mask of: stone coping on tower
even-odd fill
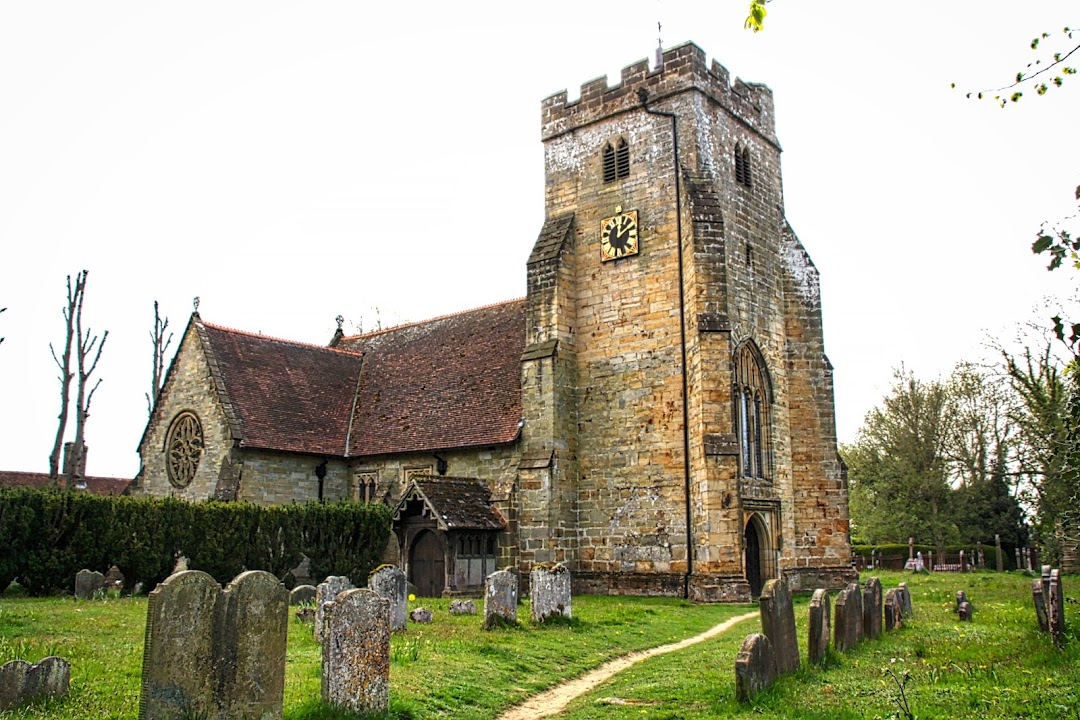
[[[771,142],[776,143],[772,92],[765,84],[747,83],[737,78],[732,85],[728,70],[715,59],[709,67],[704,50],[690,41],[663,51],[661,64],[650,72],[647,59],[622,68],[620,84],[608,87],[605,75],[581,85],[580,99],[569,103],[566,89],[542,100],[542,140],[548,140],[615,114],[641,107],[638,89],[647,89],[651,105],[673,95],[692,89],[698,90],[739,118]]]

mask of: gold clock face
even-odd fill
[[[620,208],[616,208],[617,214],[602,220],[600,236],[601,244],[601,261],[607,261],[638,254],[639,250],[638,229],[638,210],[629,210],[622,213]]]

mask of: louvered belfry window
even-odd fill
[[[619,138],[615,145],[609,142],[603,147],[603,164],[604,182],[609,183],[629,176],[629,147],[627,141],[623,138]]]
[[[751,164],[749,148],[737,144],[734,155],[735,165],[735,171],[736,181],[748,188],[752,186],[751,169]]]

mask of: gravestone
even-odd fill
[[[1048,619],[1048,626],[1050,634],[1056,646],[1063,647],[1065,640],[1065,627],[1064,596],[1059,569],[1052,569],[1050,575],[1049,592],[1046,598],[1046,608]]]
[[[869,639],[876,639],[880,637],[882,626],[882,586],[879,578],[871,577],[866,582],[863,594],[863,636]]]
[[[384,565],[370,574],[368,580],[368,587],[388,601],[390,614],[391,632],[400,631],[406,629],[408,596],[406,576],[400,568],[390,565]]]
[[[68,695],[70,684],[70,666],[67,660],[50,655],[34,665],[22,660],[9,661],[0,667],[0,712],[15,708],[34,701],[46,698],[63,698]]]
[[[516,576],[508,570],[492,572],[486,579],[484,609],[484,629],[491,629],[501,624],[515,625],[517,620],[518,584]]]
[[[450,613],[453,615],[475,615],[477,611],[475,603],[471,600],[465,600],[457,599],[450,602]]]
[[[777,671],[773,649],[767,636],[755,632],[745,638],[736,659],[735,665],[736,699],[740,702],[747,702],[760,692],[770,687],[776,681]]]
[[[106,590],[122,590],[125,578],[123,574],[116,565],[112,565],[104,575],[104,585]]]
[[[862,623],[861,590],[857,583],[851,583],[838,594],[834,607],[834,648],[839,652],[846,652],[854,648],[860,639]]]
[[[954,609],[955,614],[959,612],[960,607],[963,603],[968,601],[966,595],[966,591],[956,591],[956,605]]]
[[[912,617],[913,613],[913,609],[910,591],[906,582],[901,582],[898,587],[900,594],[900,598],[902,614],[904,618]]]
[[[433,614],[431,610],[423,607],[420,607],[413,610],[409,613],[409,619],[415,623],[422,624],[430,624],[433,620]]]
[[[958,616],[960,621],[971,621],[973,613],[973,609],[971,603],[965,600],[965,601],[961,603],[957,611]]]
[[[328,576],[317,587],[315,603],[316,611],[314,633],[316,642],[321,643],[324,621],[324,612],[323,607],[325,603],[333,601],[339,593],[356,588],[350,579],[343,576]]]
[[[184,571],[168,578],[149,595],[139,714],[140,720],[165,720],[180,716],[201,716],[212,720],[243,719],[274,720],[282,717],[288,614],[288,593],[274,575],[261,571],[249,571],[237,576],[224,591],[210,575],[199,571]]]
[[[390,612],[389,601],[370,589],[352,589],[339,594],[334,601],[325,603],[325,626],[322,650],[321,695],[324,702],[356,712],[386,713],[389,703],[390,634]]]
[[[898,588],[891,588],[886,592],[884,602],[884,630],[889,631],[902,627],[902,620],[904,616],[902,608],[903,607],[901,597],[903,592]]]
[[[800,666],[800,660],[792,599],[785,582],[781,579],[771,579],[766,582],[759,599],[760,612],[763,634],[769,639],[775,660],[776,672],[781,675],[798,670]]]
[[[75,580],[75,589],[74,594],[77,599],[93,599],[95,595],[99,591],[103,590],[105,582],[103,573],[82,569],[77,574]]]
[[[995,534],[996,571],[1001,573],[1004,569],[1003,562],[1003,555],[1000,536],[999,534]]]
[[[1043,565],[1041,568],[1041,579],[1043,587],[1043,593],[1044,603],[1049,596],[1050,578],[1052,570],[1051,565]]]
[[[317,596],[317,587],[310,585],[298,585],[290,591],[289,604],[292,606],[308,603],[314,604]]]
[[[808,662],[813,665],[824,664],[830,640],[830,620],[831,610],[828,592],[823,589],[816,589],[810,602],[809,613]]]
[[[554,617],[571,618],[571,578],[569,570],[560,564],[550,567],[538,566],[532,570],[530,577],[531,614],[533,622],[542,622]]]

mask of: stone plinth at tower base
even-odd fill
[[[323,605],[326,614],[322,650],[321,694],[324,702],[353,711],[383,713],[387,711],[389,704],[390,637],[391,631],[390,602],[376,592],[366,589],[352,589],[339,594],[334,601]]]

